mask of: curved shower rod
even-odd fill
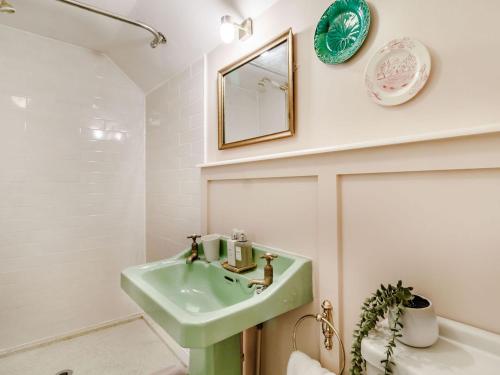
[[[142,28],[150,32],[154,37],[153,41],[150,44],[152,48],[156,48],[159,44],[166,44],[167,41],[165,36],[162,33],[150,26],[141,22],[129,19],[124,17],[98,8],[78,1],[72,0],[55,0],[87,11],[88,11],[116,20],[138,27]]]

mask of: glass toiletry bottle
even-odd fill
[[[253,261],[253,254],[252,243],[248,241],[246,235],[243,231],[239,233],[238,241],[235,244],[236,268],[244,268],[252,265]]]
[[[231,239],[227,240],[227,261],[230,266],[235,267],[236,267],[236,258],[235,245],[238,239],[240,231],[237,229],[233,229]]]

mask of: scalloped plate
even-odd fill
[[[380,105],[389,106],[399,105],[412,99],[424,86],[428,80],[431,69],[431,60],[430,55],[427,49],[422,43],[417,40],[406,37],[392,40],[382,47],[371,59],[367,66],[365,74],[365,82],[369,96]]]
[[[364,42],[369,30],[371,17],[369,8],[365,0],[336,0],[325,12],[322,16],[317,26],[314,38],[314,46],[316,54],[321,61],[327,64],[339,64],[345,62],[355,54]]]

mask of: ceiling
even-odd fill
[[[203,54],[213,49],[220,43],[219,32],[220,16],[228,14],[240,20],[247,17],[255,17],[279,0],[83,0],[87,3],[148,24],[162,32],[167,37],[168,43],[152,50],[149,45],[153,35],[144,30],[52,0],[9,0],[17,9],[16,15],[0,15],[0,23],[102,52],[109,56],[137,85],[147,92],[183,69],[189,64],[201,58]]]

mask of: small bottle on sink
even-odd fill
[[[236,268],[244,268],[249,266],[253,264],[253,253],[252,242],[248,241],[245,232],[241,231],[238,235],[238,239],[234,245],[235,249]]]
[[[239,234],[241,231],[237,229],[233,229],[231,239],[227,241],[227,260],[229,265],[233,267],[236,267],[236,251],[235,247],[236,243],[238,240]]]

